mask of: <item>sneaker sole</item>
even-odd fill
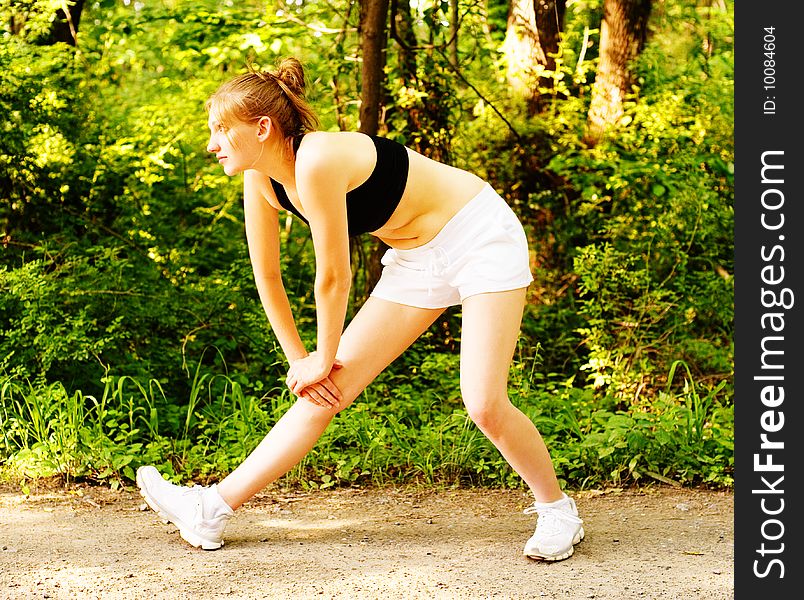
[[[180,536],[193,547],[199,547],[205,550],[216,550],[221,548],[224,544],[223,539],[219,542],[211,541],[196,534],[181,520],[162,508],[148,493],[147,488],[138,471],[136,477],[136,482],[138,486],[140,494],[151,509],[155,511],[162,520],[166,523],[173,523],[179,530]]]
[[[581,527],[574,537],[571,545],[565,553],[555,555],[551,555],[529,554],[526,550],[523,554],[530,559],[553,562],[563,560],[571,557],[574,553],[574,547],[584,539],[585,533],[583,527]]]

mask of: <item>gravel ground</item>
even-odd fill
[[[521,555],[523,544],[533,531],[534,517],[521,514],[530,501],[522,491],[474,489],[358,488],[299,494],[271,487],[237,512],[227,528],[223,549],[209,553],[186,545],[172,525],[164,525],[133,489],[115,491],[94,487],[34,491],[28,498],[14,488],[0,488],[0,598],[129,599],[322,599],[542,599],[732,599],[734,595],[734,498],[731,492],[669,488],[593,491],[574,494],[587,534],[571,559],[556,563],[535,562]]]

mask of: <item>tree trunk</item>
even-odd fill
[[[601,26],[600,55],[598,68],[593,88],[584,141],[590,146],[594,146],[601,141],[607,129],[618,122],[623,114],[623,99],[631,90],[632,78],[629,68],[631,61],[637,57],[644,47],[647,37],[647,25],[651,9],[651,0],[605,0],[603,20]]]
[[[450,11],[449,20],[449,37],[448,54],[450,62],[454,67],[458,67],[458,40],[459,18],[459,9],[458,0],[449,0],[449,7]]]
[[[359,115],[359,131],[371,135],[377,135],[379,128],[386,50],[386,37],[389,0],[360,0],[360,41],[362,58],[360,106]],[[365,300],[379,279],[382,270],[381,259],[388,247],[380,239],[372,240],[367,255],[358,249],[357,255],[363,258],[364,280],[364,288],[361,292],[361,300]],[[353,242],[353,250],[356,244],[363,244],[359,239]]]
[[[69,45],[77,46],[77,35],[81,16],[85,2],[85,0],[75,0],[66,11],[62,8],[58,11],[49,36],[45,41],[46,44],[53,44],[59,42],[63,42]],[[68,2],[64,2],[62,6],[66,6]]]
[[[556,66],[555,57],[559,49],[560,33],[563,28],[567,0],[511,0],[506,35],[503,45],[503,50],[507,63],[507,80],[513,91],[527,100],[529,114],[533,115],[544,109],[544,103],[540,89],[553,88],[553,80],[551,76],[544,76],[543,71],[555,71]]]
[[[435,33],[432,27],[428,27],[427,33],[430,37],[422,44],[415,30],[415,18],[410,2],[393,0],[391,6],[393,28],[391,33],[394,40],[398,45],[397,56],[397,72],[403,86],[422,93],[423,97],[407,102],[404,107],[391,108],[404,116],[408,147],[436,161],[451,163],[450,137],[437,134],[448,129],[450,107],[445,95],[452,92],[452,88],[447,89],[445,82],[443,61],[440,53],[435,52]]]
[[[75,0],[71,2],[63,1],[52,17],[52,24],[50,30],[37,36],[29,41],[38,45],[51,45],[62,42],[76,47],[79,24],[86,0]],[[33,7],[22,5],[15,7],[12,1],[10,15],[8,15],[8,23],[11,33],[16,36],[25,35],[25,26],[31,13],[25,11],[27,7],[36,12],[53,8],[47,6],[43,7],[34,5]]]
[[[410,2],[403,2],[403,6],[399,7],[399,2],[392,0],[391,5],[391,17],[395,31],[395,39],[399,45],[396,54],[400,76],[406,86],[415,84],[417,73],[417,62],[414,47],[418,44],[413,27],[413,19],[410,10]]]
[[[361,132],[373,135],[378,132],[383,79],[384,79],[383,68],[385,63],[386,43],[386,22],[388,14],[388,0],[361,0],[360,7],[360,40],[362,59],[361,82],[361,99],[359,115]]]

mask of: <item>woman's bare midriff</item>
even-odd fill
[[[392,248],[401,249],[411,249],[425,244],[432,240],[450,219],[485,187],[485,181],[473,174],[435,161],[408,149],[410,163],[407,184],[402,199],[387,223],[381,228],[371,233]]]

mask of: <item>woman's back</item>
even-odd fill
[[[485,186],[485,182],[475,175],[457,168],[432,160],[406,147],[408,165],[404,190],[395,209],[385,223],[370,232],[393,247],[408,248],[423,244],[432,239],[445,223]],[[378,152],[383,152],[383,146],[375,144],[369,136],[355,132],[311,132],[304,137],[297,153],[297,169],[301,162],[325,159],[336,161],[347,175],[348,186],[346,192],[358,190],[370,180],[378,167],[383,166],[383,156],[378,166]],[[285,186],[289,198],[295,207],[303,209],[304,198],[299,199],[293,186]],[[380,189],[385,185],[393,189],[398,183],[396,179],[399,173],[389,171],[384,174],[391,180],[382,182],[374,188]],[[387,198],[377,197],[372,200],[382,204]]]

